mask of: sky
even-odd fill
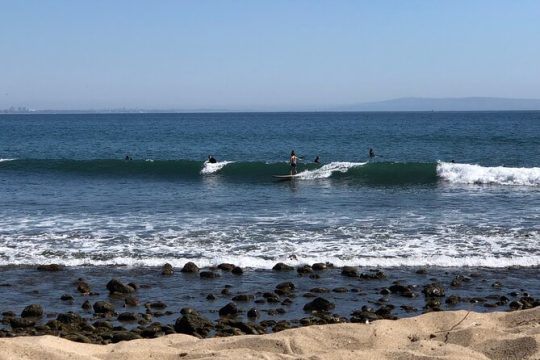
[[[21,106],[36,109],[144,109],[291,110],[312,109],[405,97],[459,97],[476,96],[522,98],[540,98],[540,0],[454,0],[363,1],[271,0],[160,1],[116,0],[0,0],[0,109]]]

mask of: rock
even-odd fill
[[[226,305],[219,310],[219,315],[222,316],[235,316],[237,315],[239,311],[237,306],[236,305],[236,304],[231,302]]]
[[[86,321],[78,314],[72,312],[68,312],[66,313],[62,313],[57,315],[57,320],[62,323],[67,325],[76,326],[80,325]]]
[[[86,336],[78,333],[70,333],[64,335],[63,338],[74,342],[85,343],[89,344],[92,343],[92,340]]]
[[[245,302],[252,301],[254,300],[254,296],[249,294],[240,294],[235,296],[231,299],[234,301],[241,302]]]
[[[216,297],[212,294],[208,294],[206,298],[208,300],[216,300]]]
[[[421,275],[423,275],[427,274],[427,270],[423,268],[419,269],[414,273]]]
[[[180,312],[182,315],[191,314],[199,314],[195,310],[189,307],[185,307],[181,309]]]
[[[33,327],[36,323],[34,319],[26,318],[11,318],[9,322],[12,329],[26,328]]]
[[[137,314],[130,312],[125,312],[118,315],[117,320],[119,321],[128,322],[137,321],[138,319],[138,318]]]
[[[390,285],[389,290],[394,294],[398,294],[403,297],[412,298],[416,296],[412,290],[409,286],[399,285],[400,284],[395,284],[391,286]]]
[[[289,298],[284,299],[281,303],[281,305],[288,306],[292,304],[294,302]]]
[[[329,289],[321,287],[317,287],[319,288],[314,288],[309,291],[312,293],[328,293],[329,291]]]
[[[381,271],[376,271],[376,272],[372,274],[368,273],[363,273],[358,276],[362,279],[369,280],[381,280],[386,278],[386,275]]]
[[[231,292],[230,292],[229,288],[224,288],[223,290],[222,288],[221,294],[224,295],[230,295]]]
[[[145,304],[146,309],[147,308],[156,309],[161,309],[161,310],[166,308],[167,306],[166,304],[160,301],[156,301],[154,302],[150,302]]]
[[[427,297],[444,297],[445,295],[445,291],[441,284],[437,283],[433,283],[425,286],[424,285],[423,294]]]
[[[461,298],[460,297],[455,295],[450,295],[445,301],[446,304],[450,305],[454,305],[458,304],[461,300]]]
[[[494,288],[501,288],[503,286],[500,282],[496,281],[497,282],[494,282],[491,286]]]
[[[313,271],[310,265],[304,265],[297,268],[297,270],[298,274],[305,274],[312,273]]]
[[[439,309],[441,304],[441,301],[439,297],[428,297],[430,298],[426,298],[425,308],[428,309]]]
[[[55,272],[63,270],[63,266],[56,264],[49,264],[47,265],[39,265],[37,268],[38,271],[42,271]]]
[[[129,287],[130,287],[135,291],[139,289],[139,286],[136,284],[132,282],[131,282],[126,285]],[[149,288],[149,286],[144,286],[145,288]]]
[[[278,332],[292,328],[289,322],[285,320],[282,321],[278,322],[272,329],[273,332]]]
[[[93,308],[95,313],[114,313],[115,309],[113,305],[111,303],[104,301],[98,301],[94,303]]]
[[[116,279],[112,279],[106,286],[110,293],[113,294],[127,294],[132,293],[136,290],[132,287],[124,284],[118,280]]]
[[[511,301],[509,305],[510,309],[516,311],[514,310],[519,310],[523,309],[523,303],[519,301]]]
[[[40,305],[36,304],[32,304],[25,307],[21,313],[21,318],[41,318],[43,315],[43,309]]]
[[[256,318],[260,316],[260,312],[255,308],[250,308],[252,309],[248,310],[247,315],[248,318]]]
[[[338,293],[345,293],[349,291],[347,288],[343,287],[340,287],[332,289],[333,292]]]
[[[103,329],[107,329],[112,330],[113,328],[113,326],[111,322],[110,321],[102,320],[98,320],[93,323],[93,326],[98,329],[102,328]]]
[[[408,313],[415,312],[418,310],[414,307],[409,305],[401,305],[400,308],[404,311]]]
[[[326,270],[327,267],[325,263],[316,263],[312,265],[312,269],[316,271],[321,271]]]
[[[238,275],[242,275],[243,273],[243,269],[237,266],[233,268],[231,272],[233,273],[231,274]]]
[[[272,269],[272,270],[277,271],[290,271],[294,269],[293,267],[285,264],[281,262],[278,262]]]
[[[375,311],[375,314],[379,316],[384,319],[393,319],[391,312],[394,308],[394,306],[390,304],[386,305],[384,305]]]
[[[286,292],[290,292],[294,290],[295,288],[295,287],[294,283],[290,282],[283,282],[277,285],[276,284],[276,289],[281,290]]]
[[[222,270],[223,271],[231,272],[236,266],[233,264],[227,263],[223,263],[218,265],[218,269]]]
[[[160,334],[164,332],[161,325],[157,325],[160,323],[156,324],[153,324],[142,329],[140,333],[140,335],[144,338],[155,338],[159,336]]]
[[[174,270],[171,264],[167,263],[163,265],[161,271],[161,275],[168,276],[169,276],[173,275],[174,271]]]
[[[205,318],[197,314],[186,314],[177,319],[174,326],[174,330],[178,333],[180,333],[202,337],[207,336],[210,331],[213,327],[212,322]]]
[[[65,301],[72,301],[74,300],[73,296],[72,296],[68,294],[65,294],[61,296],[60,300]]]
[[[200,273],[200,278],[205,279],[213,279],[219,277],[219,275],[218,274],[211,271],[203,271],[201,272]]]
[[[319,297],[317,298],[316,298],[312,301],[306,304],[303,308],[304,311],[309,311],[326,312],[331,310],[335,308],[335,304],[334,304],[323,298]]]
[[[83,294],[87,294],[91,293],[91,289],[89,284],[84,281],[79,281],[77,284],[77,291]]]
[[[199,268],[193,262],[189,262],[185,264],[181,271],[181,272],[186,273],[192,273],[199,272]]]
[[[382,295],[388,295],[392,293],[390,290],[391,289],[385,288],[383,288],[379,293]]]
[[[81,308],[86,311],[88,311],[92,309],[92,306],[89,300],[87,300],[82,304]]]
[[[270,303],[276,303],[280,302],[279,296],[273,292],[265,292],[263,295],[263,296],[269,304]]]
[[[358,273],[356,267],[346,266],[342,268],[341,275],[349,277],[358,277]]]
[[[134,297],[130,295],[129,295],[124,298],[124,302],[126,306],[130,306],[134,307],[139,305],[138,300]]]
[[[137,339],[141,339],[143,338],[139,335],[133,332],[127,331],[114,331],[113,334],[112,339],[112,343],[117,343],[121,341],[128,341]]]

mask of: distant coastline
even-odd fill
[[[261,113],[306,112],[433,112],[479,112],[502,111],[540,111],[540,99],[481,97],[440,98],[405,97],[374,102],[367,102],[345,105],[290,108],[292,107],[276,108],[196,108],[192,109],[170,108],[166,109],[138,108],[83,109],[34,109],[26,107],[12,107],[5,109],[0,109],[0,114],[116,114],[155,113]]]

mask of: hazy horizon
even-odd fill
[[[62,0],[49,2],[4,0],[0,17],[0,40],[4,47],[0,61],[0,109],[15,107],[63,110],[86,109],[122,109],[244,111],[317,110],[404,98],[446,98],[489,97],[523,99],[540,99],[540,68],[536,63],[540,55],[540,29],[537,25],[540,3],[533,1],[445,1],[374,2],[286,1],[261,2],[239,1],[162,2],[124,1],[73,2]]]

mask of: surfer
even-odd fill
[[[208,155],[208,162],[211,163],[217,163],[217,161],[212,155]]]
[[[374,158],[375,156],[374,150],[371,148],[369,150],[369,156],[370,158]]]
[[[294,149],[291,153],[290,158],[290,173],[291,175],[295,175],[297,172],[297,163],[298,159],[296,155]]]
[[[320,164],[320,157],[318,156],[317,155],[314,161],[314,163],[319,164]]]
[[[125,156],[125,161],[128,161],[133,159],[128,155]]]

